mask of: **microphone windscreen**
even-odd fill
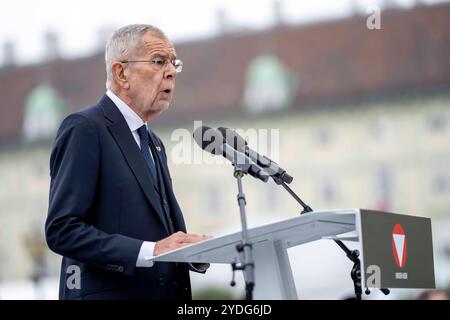
[[[245,139],[243,138],[235,131],[231,129],[223,127],[219,127],[218,130],[222,135],[227,144],[231,146],[236,150],[240,152],[245,152],[247,143]]]
[[[207,126],[202,126],[195,129],[193,133],[194,139],[199,146],[205,151],[209,152],[216,155],[222,155],[223,153],[222,145],[226,142],[225,141],[220,132],[214,129]]]

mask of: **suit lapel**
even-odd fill
[[[118,109],[110,99],[105,95],[100,102],[100,104],[104,111],[105,117],[111,121],[111,123],[108,127],[111,133],[122,152],[127,162],[148,200],[158,215],[167,232],[170,233],[167,225],[166,225],[161,206],[157,204],[160,198],[152,182],[151,175],[135,141],[124,118]]]

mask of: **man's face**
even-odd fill
[[[130,87],[128,93],[131,103],[137,113],[145,120],[155,117],[168,108],[172,100],[175,83],[176,72],[175,68],[170,62],[161,67],[150,62],[133,62],[128,65],[127,71]],[[142,47],[140,51],[128,59],[131,60],[153,60],[157,58],[161,60],[168,59],[171,61],[176,58],[176,52],[171,42],[166,38],[148,31],[147,33],[142,36]]]

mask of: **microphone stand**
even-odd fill
[[[303,213],[313,212],[313,209],[303,202],[301,198],[297,196],[293,190],[280,178],[272,176],[277,185],[282,185],[285,190],[301,205],[303,209],[300,215],[305,214]]]
[[[238,251],[241,263],[238,265],[234,262],[232,265],[233,276],[232,277],[231,286],[235,286],[234,276],[236,270],[242,270],[244,274],[246,296],[246,300],[253,300],[253,289],[255,285],[254,269],[255,267],[252,254],[252,245],[248,237],[248,232],[245,208],[246,202],[245,194],[243,193],[242,182],[242,177],[253,169],[251,164],[234,164],[234,176],[237,180],[238,188],[238,193],[237,198],[240,211],[240,215],[242,228],[242,242],[236,246],[236,250]]]
[[[360,254],[358,250],[351,250],[340,240],[333,239],[334,241],[345,253],[348,258],[353,262],[353,266],[351,272],[351,277],[354,285],[354,289],[356,300],[361,300],[362,293],[361,274],[361,263],[359,257]],[[313,212],[313,209],[304,203],[300,197],[279,177],[272,176],[276,184],[282,185],[285,190],[301,205],[303,209],[300,215],[305,214],[303,213]],[[390,293],[389,289],[382,288],[381,290],[386,296]],[[370,293],[369,289],[366,289],[365,293],[368,294]]]

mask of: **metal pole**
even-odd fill
[[[238,189],[238,193],[237,198],[240,211],[240,215],[242,228],[242,244],[238,245],[237,249],[240,254],[242,258],[242,268],[244,273],[244,277],[246,284],[246,297],[248,300],[252,300],[253,294],[253,288],[255,284],[254,279],[254,263],[252,253],[252,246],[248,239],[248,231],[245,208],[246,203],[245,194],[243,193],[242,182],[242,178],[244,174],[241,170],[235,169],[234,175],[237,179]]]

